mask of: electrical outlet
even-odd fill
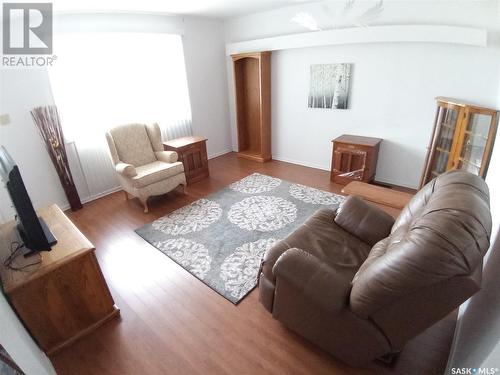
[[[0,125],[6,125],[10,124],[10,118],[9,114],[1,114],[0,117]]]

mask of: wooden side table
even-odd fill
[[[207,138],[193,136],[189,136],[171,140],[163,143],[164,147],[164,150],[178,152],[179,160],[183,163],[187,182],[189,184],[200,180],[209,176],[208,161],[206,145]]]
[[[13,265],[18,268],[38,262],[22,271],[16,271],[0,265],[0,272],[4,292],[25,326],[41,348],[49,355],[54,354],[71,343],[95,330],[109,320],[119,315],[119,310],[115,305],[107,284],[95,255],[94,246],[55,204],[47,208],[39,210],[38,213],[45,221],[58,241],[49,252],[43,252],[28,258],[21,256],[16,258]],[[16,224],[14,220],[0,226],[0,248],[2,254],[9,254],[11,241],[18,240],[15,228]]]
[[[344,185],[352,181],[372,182],[375,176],[379,147],[382,139],[377,138],[349,135],[343,135],[333,140],[333,146],[330,181]]]

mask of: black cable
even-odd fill
[[[21,243],[17,241],[13,241],[10,245],[10,249],[11,253],[5,260],[3,263],[4,266],[12,270],[17,271],[22,271],[29,267],[37,265],[41,263],[41,259],[36,262],[31,263],[18,267],[12,266],[12,264],[16,258],[20,255],[19,251],[24,248],[24,244]],[[17,246],[14,249],[13,246]]]
[[[5,260],[3,264],[7,267],[12,263],[17,256],[18,255],[17,252],[22,249],[24,245],[22,244],[17,241],[13,241],[10,245],[10,254]],[[15,244],[17,248],[13,249],[13,247]]]

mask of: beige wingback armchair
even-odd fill
[[[151,196],[164,194],[181,185],[186,194],[186,179],[183,164],[177,161],[178,157],[176,152],[163,150],[160,129],[158,124],[147,125],[141,124],[129,124],[116,127],[106,133],[106,137],[110,151],[112,161],[118,174],[122,186],[128,199],[128,194],[138,198],[144,206],[144,213],[148,212],[147,199]]]

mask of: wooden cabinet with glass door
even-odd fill
[[[427,154],[423,173],[420,184],[420,188],[435,177],[451,169],[462,169],[484,178],[486,175],[497,129],[497,110],[449,98],[437,97],[437,110],[433,132]]]

